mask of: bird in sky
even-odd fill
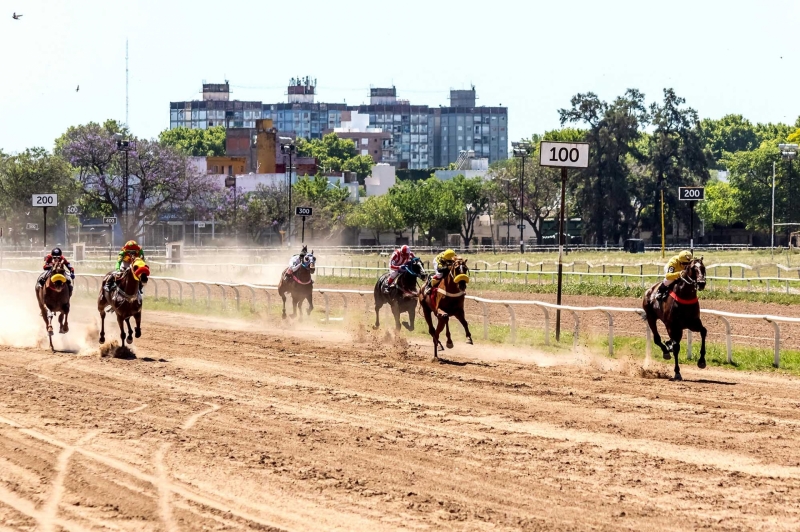
[[[12,15],[12,17],[14,20],[18,20],[24,15],[20,14],[19,15],[14,12]]]
[[[80,88],[79,85],[78,85],[76,89],[76,92],[78,92]]]

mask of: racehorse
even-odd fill
[[[52,267],[43,286],[36,284],[35,289],[40,310],[47,329],[51,349],[53,349],[52,339],[53,333],[52,320],[58,312],[59,334],[65,334],[69,332],[68,317],[70,306],[70,292],[67,277],[68,273],[63,258],[59,257],[55,259]]]
[[[307,315],[311,313],[313,309],[313,280],[311,276],[315,273],[315,269],[316,259],[313,254],[313,250],[305,255],[297,272],[292,272],[291,268],[281,275],[281,279],[278,285],[278,291],[283,303],[282,314],[282,318],[286,319],[286,295],[287,291],[291,295],[292,299],[293,312],[292,317],[296,317],[298,308],[302,311],[302,304],[303,300],[307,300],[309,306],[307,310]]]
[[[415,313],[418,295],[417,284],[417,279],[426,279],[426,274],[422,262],[418,257],[414,257],[409,263],[400,268],[400,272],[388,293],[383,293],[383,288],[390,274],[386,273],[379,278],[374,288],[374,299],[376,319],[374,328],[380,328],[379,311],[385,304],[389,304],[394,316],[397,332],[401,329],[400,315],[404,312],[408,313],[409,321],[401,323],[410,331],[414,330]]]
[[[115,313],[120,331],[121,344],[125,344],[126,338],[124,323],[128,326],[127,343],[133,343],[134,330],[136,339],[141,337],[141,323],[142,301],[139,294],[140,287],[147,284],[150,273],[149,268],[143,259],[137,257],[130,266],[126,268],[117,278],[113,290],[104,290],[110,277],[115,274],[111,272],[105,276],[102,283],[97,303],[101,321],[101,327],[99,343],[103,344],[105,340],[104,320],[106,315],[106,307],[111,306]],[[131,316],[135,321],[135,329],[132,329],[130,321]]]
[[[658,283],[646,291],[642,304],[648,324],[653,334],[654,343],[662,349],[664,359],[669,360],[672,354],[675,360],[674,373],[674,380],[678,381],[682,380],[679,364],[680,343],[684,329],[700,333],[701,337],[700,357],[698,361],[698,367],[703,370],[706,366],[705,356],[706,352],[705,345],[707,330],[703,325],[700,316],[700,309],[697,292],[704,289],[706,284],[705,277],[706,272],[702,257],[692,260],[683,270],[679,278],[672,284],[667,298],[663,301],[652,301],[651,296],[658,287]],[[670,339],[664,344],[657,329],[657,319],[664,323]]]
[[[465,318],[464,305],[467,285],[469,281],[469,269],[467,265],[467,259],[456,258],[445,275],[436,288],[431,289],[430,296],[426,296],[423,290],[418,297],[428,328],[429,333],[432,337],[434,350],[434,361],[438,360],[438,349],[445,350],[439,339],[442,330],[446,328],[447,348],[453,348],[449,327],[449,317],[453,316],[463,325],[467,339],[466,344],[473,344],[471,333]],[[437,293],[442,294],[437,311],[437,325],[434,329],[432,318],[434,303]],[[426,287],[430,284],[430,279],[426,282]]]

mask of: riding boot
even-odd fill
[[[665,300],[668,295],[670,288],[671,287],[664,285],[666,284],[661,283],[658,288],[655,299],[658,301],[662,301]]]

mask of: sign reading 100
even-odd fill
[[[540,165],[552,167],[566,167],[583,168],[588,167],[589,151],[588,143],[578,143],[550,142],[542,141],[540,148]]]

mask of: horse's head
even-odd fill
[[[137,257],[131,265],[130,270],[131,274],[135,280],[140,282],[144,285],[146,285],[148,281],[150,273],[149,267],[143,259]]]
[[[307,269],[309,273],[314,274],[315,272],[316,257],[313,254],[313,249],[311,252],[306,254],[303,259],[302,266]],[[304,249],[305,251],[305,246]]]
[[[458,286],[459,290],[465,291],[470,279],[469,278],[469,269],[467,265],[467,259],[456,258],[451,269],[451,273],[453,280]]]
[[[704,290],[706,283],[706,271],[702,257],[691,260],[685,267],[682,274],[682,278],[690,284],[696,286],[697,290]]]
[[[421,279],[425,279],[426,273],[424,267],[420,258],[414,257],[410,262],[403,267],[404,271],[410,275]]]

